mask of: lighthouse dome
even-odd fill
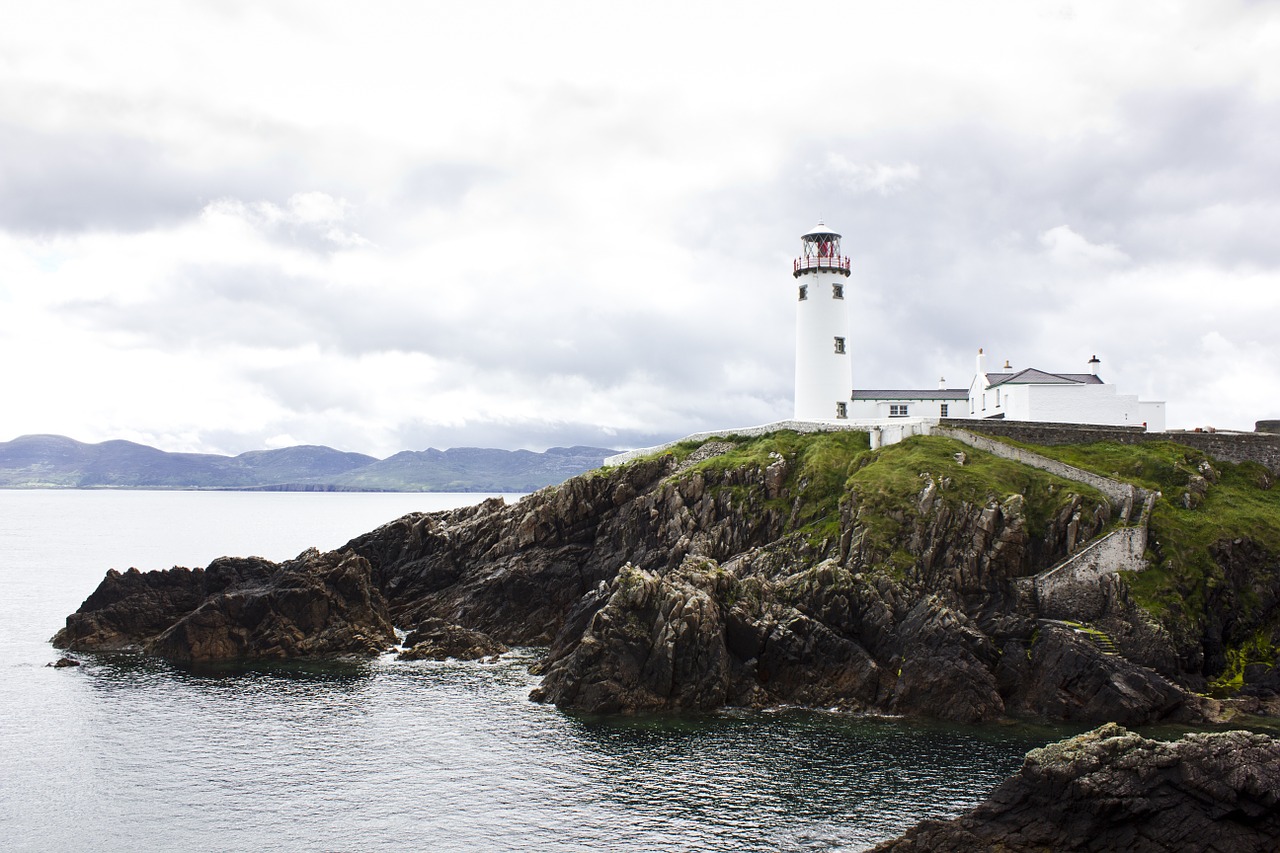
[[[802,239],[806,239],[822,237],[832,238],[831,237],[838,238],[842,236],[836,232],[820,220],[814,228],[802,235]]]

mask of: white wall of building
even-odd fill
[[[963,399],[915,399],[911,398],[895,399],[887,398],[872,400],[854,400],[849,405],[849,416],[853,419],[886,419],[898,417],[950,418],[961,418],[968,417],[968,401]],[[905,415],[900,407],[895,413],[894,406],[905,407]]]
[[[1165,402],[1139,401],[1136,395],[1117,394],[1117,386],[1110,384],[1008,384],[985,388],[980,376],[971,384],[967,413],[952,415],[956,417],[988,418],[1001,417],[1010,420],[1130,426],[1145,426],[1150,431],[1165,431]]]
[[[1146,424],[1148,432],[1166,432],[1165,401],[1139,401],[1139,411],[1142,422]]]
[[[852,387],[851,344],[849,337],[847,277],[837,272],[823,270],[803,274],[794,278],[797,299],[795,409],[795,419],[800,420],[832,420],[837,418],[837,404],[842,403],[848,406]],[[842,353],[837,352],[837,337],[844,342]],[[804,288],[805,298],[799,298],[799,289]]]

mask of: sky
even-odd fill
[[[92,442],[123,438],[177,451],[228,453],[309,443],[372,454],[449,447],[645,446],[699,431],[762,424],[791,416],[795,342],[793,258],[819,218],[840,233],[854,269],[848,287],[855,388],[968,386],[979,346],[991,364],[1083,373],[1092,355],[1120,392],[1166,402],[1169,428],[1249,429],[1280,410],[1280,5],[1263,2],[731,2],[149,2],[1,2],[6,8],[0,34],[0,440],[48,432]]]

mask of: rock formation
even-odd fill
[[[86,651],[137,650],[178,661],[195,662],[236,659],[272,659],[377,653],[396,641],[382,595],[371,582],[369,562],[349,552],[321,553],[312,549],[281,565],[259,558],[220,558],[204,569],[176,568],[161,572],[112,571],[52,641],[59,648]]]
[[[409,656],[489,656],[499,644],[548,646],[536,699],[572,709],[619,712],[792,704],[981,722],[1012,714],[1082,722],[1198,720],[1208,705],[1189,691],[1203,689],[1213,647],[1194,634],[1171,635],[1113,577],[1099,582],[1097,628],[1045,621],[1024,582],[1111,525],[1112,505],[1093,490],[940,438],[917,439],[870,453],[863,433],[830,433],[804,437],[781,433],[757,439],[714,441],[585,475],[507,505],[500,499],[448,512],[406,515],[323,556],[312,552],[286,564],[224,558],[199,571],[111,573],[54,641],[61,647],[87,651],[134,648],[180,660],[379,652],[395,645],[390,625],[424,629],[405,652]],[[1222,624],[1225,639],[1277,611],[1276,571],[1248,576],[1249,567],[1276,561],[1244,540],[1216,552],[1232,572],[1251,578],[1213,590],[1222,602],[1237,587],[1254,608],[1253,622]],[[1256,666],[1247,676],[1264,708],[1274,677]]]
[[[1209,851],[1213,853],[1274,853],[1280,836],[1280,741],[1265,735],[1241,731],[1190,734],[1175,742],[1150,741],[1112,723],[1091,732],[1029,752],[1020,771],[1000,786],[978,808],[952,821],[926,821],[896,839],[874,847],[874,853],[932,853],[939,851],[1061,851]]]
[[[421,623],[405,638],[403,650],[396,657],[400,660],[444,660],[450,658],[461,660],[474,660],[501,655],[509,650],[506,646],[495,641],[487,635],[436,619],[428,618]]]

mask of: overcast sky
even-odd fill
[[[1195,2],[615,3],[611,2],[5,2],[0,41],[0,439],[56,432],[89,442],[121,437],[175,450],[233,453],[302,443],[382,455],[429,447],[642,446],[701,430],[766,423],[792,414],[795,292],[790,263],[818,218],[842,233],[854,271],[849,283],[856,388],[967,386],[979,346],[998,364],[1080,373],[1093,353],[1121,392],[1167,401],[1169,427],[1245,428],[1280,415],[1280,20],[1276,3]]]

